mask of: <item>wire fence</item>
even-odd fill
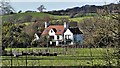
[[[115,49],[113,48],[106,48],[108,49],[104,48],[76,48],[72,47],[74,48],[66,47],[58,47],[50,48],[49,46],[49,53],[44,51],[47,49],[45,48],[32,48],[34,49],[27,48],[23,51],[25,51],[24,53],[21,49],[21,51],[18,49],[16,48],[12,50],[14,51],[16,50],[19,54],[19,56],[13,55],[12,54],[9,56],[4,56],[2,57],[2,61],[3,65],[1,66],[72,66],[70,65],[75,66],[77,65],[82,66],[96,66],[94,65],[103,66],[117,66],[117,60],[119,60],[115,57],[111,55],[113,55],[114,52],[115,54]],[[31,54],[30,52],[31,50]]]

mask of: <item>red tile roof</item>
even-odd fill
[[[51,25],[45,29],[44,30],[42,34],[43,35],[48,35],[49,32],[52,28],[54,30],[56,35],[58,35],[63,34],[64,30],[64,26],[62,25]]]

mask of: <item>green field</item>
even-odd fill
[[[12,16],[10,17],[15,16],[13,18],[16,20],[21,19],[25,16],[27,15],[31,15],[33,18],[38,17],[42,19],[47,16],[48,16],[55,19],[59,20],[61,18],[68,18],[70,20],[79,22],[83,19],[92,17],[94,16],[86,16],[82,17],[70,18],[69,16],[65,15],[60,15],[62,16],[58,15],[54,15],[46,13],[35,12],[32,12],[28,13],[20,13],[7,15],[2,16],[2,21],[4,21],[8,20],[9,17]]]
[[[62,17],[63,18],[68,18],[68,16],[64,16],[54,15],[46,13],[34,12],[30,12],[32,13],[20,13],[7,15],[2,16],[2,20],[4,21],[8,19],[9,16],[15,16],[13,17],[17,20],[18,19],[20,19],[27,15],[31,15],[33,18],[37,17],[42,18],[47,17],[45,16],[54,17],[56,19],[58,19]]]
[[[99,66],[108,66],[108,61],[110,61],[112,66],[116,66],[117,64],[117,59],[111,55],[115,50],[114,49],[114,48],[90,48],[92,49],[86,48],[68,48],[66,52],[65,49],[66,48],[49,48],[49,49],[51,53],[56,52],[57,52],[58,56],[21,56],[17,58],[16,57],[12,57],[12,59],[13,66],[26,66],[26,60],[25,60],[27,57],[27,66],[96,66],[94,65]],[[25,51],[37,51],[41,50],[43,51],[47,48],[13,48],[13,50],[16,50],[20,52],[24,50]],[[11,56],[2,56],[2,65],[5,66],[10,66],[11,62],[10,57],[11,59]],[[5,49],[8,51],[10,51],[10,48]],[[110,52],[107,52],[108,51]]]
[[[80,21],[87,18],[92,18],[88,16],[89,17],[85,16],[85,17],[81,17],[71,18],[69,20],[75,21],[79,23]]]

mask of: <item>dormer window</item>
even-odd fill
[[[63,30],[59,29],[58,31],[61,32]]]
[[[53,32],[51,29],[51,34]]]

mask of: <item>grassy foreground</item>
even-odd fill
[[[16,57],[12,57],[12,65],[15,66],[26,66],[26,61],[27,63],[27,66],[106,66],[110,65],[115,66],[117,65],[117,59],[111,55],[114,51],[114,48],[109,48],[108,50],[105,48],[90,48],[92,49],[86,48],[68,48],[66,52],[65,48],[49,48],[51,53],[56,52],[58,53],[58,56],[21,56],[17,58]],[[11,64],[11,56],[2,56],[2,66],[10,66]],[[20,52],[24,50],[30,51],[35,50],[33,51],[44,50],[47,48],[14,48],[11,50],[16,50]],[[5,49],[8,51],[10,51],[10,48]],[[108,54],[106,51],[108,51],[109,50]],[[108,63],[110,62],[111,64]],[[27,57],[27,61],[26,60]]]

